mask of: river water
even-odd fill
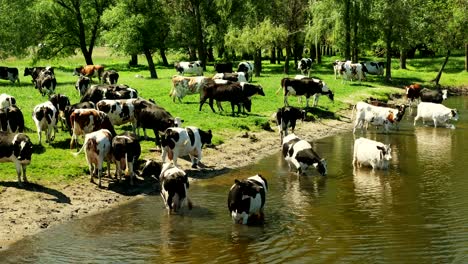
[[[309,171],[310,175],[300,177],[288,172],[287,166],[279,152],[253,165],[210,179],[191,184],[189,192],[195,207],[192,211],[168,216],[159,196],[150,196],[105,213],[69,222],[18,242],[9,249],[0,253],[0,263],[231,263],[454,263],[468,263],[468,97],[455,97],[443,104],[459,109],[460,117],[455,129],[424,127],[419,123],[415,129],[412,124],[413,116],[407,115],[399,130],[387,134],[368,132],[365,136],[391,145],[393,158],[389,170],[373,172],[365,167],[354,172],[352,164],[352,148],[354,137],[350,132],[312,142],[314,147],[328,162],[328,176],[322,177],[314,170]],[[227,193],[234,180],[257,174],[262,174],[269,182],[265,212],[266,222],[261,226],[248,226],[232,225],[227,207]]]

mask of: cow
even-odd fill
[[[82,148],[78,152],[73,154],[76,157],[84,150],[90,173],[90,183],[95,183],[93,178],[96,174],[98,178],[98,185],[100,189],[102,186],[101,181],[103,162],[107,161],[108,176],[110,176],[110,163],[112,160],[111,144],[113,136],[109,130],[105,129],[101,129],[96,131],[89,133],[85,136],[85,139]]]
[[[102,84],[98,85],[92,85],[84,94],[80,100],[80,102],[84,102],[91,101],[96,104],[99,101],[105,99],[130,99],[138,97],[138,92],[134,89],[126,85],[115,85]]]
[[[122,176],[122,171],[124,170],[126,175],[130,177],[130,185],[133,185],[133,179],[135,176],[135,170],[134,168],[140,156],[141,152],[141,147],[136,135],[132,133],[124,132],[123,134],[115,136],[112,140],[112,154],[113,160],[116,165],[116,176],[121,182]]]
[[[266,195],[268,191],[268,182],[262,175],[258,174],[242,180],[235,179],[234,183],[229,190],[228,199],[228,207],[233,223],[238,224],[244,224],[244,225],[264,222],[264,208],[266,200]]]
[[[24,119],[23,115],[21,111],[16,105],[12,105],[7,108],[0,109],[0,131],[4,131],[12,133],[24,132],[25,125],[24,124]]]
[[[36,81],[41,72],[47,70],[51,71],[54,75],[54,68],[49,66],[43,67],[44,66],[40,66],[36,67],[26,67],[24,71],[24,76],[26,76],[30,75],[32,78],[32,82],[36,87]]]
[[[343,66],[345,62],[346,64],[346,61],[342,61],[336,60],[332,63],[333,65],[335,80],[337,79],[337,76],[341,76],[341,74],[343,71]]]
[[[354,144],[353,157],[353,167],[355,168],[356,164],[359,167],[363,166],[368,166],[372,167],[372,170],[379,169],[388,169],[389,163],[392,157],[390,145],[386,145],[380,142],[364,138],[361,137],[355,140]]]
[[[71,105],[65,107],[64,113],[64,117],[66,121],[66,125],[68,130],[69,130],[70,135],[72,135],[72,130],[71,128],[72,126],[70,118],[71,115],[75,109],[96,109],[96,107],[94,103],[92,102],[85,102],[81,103],[78,103]]]
[[[237,72],[244,72],[245,74],[245,76],[248,82],[252,82],[253,73],[254,69],[254,65],[252,63],[245,61],[244,62],[240,62],[238,65]]]
[[[367,73],[373,75],[383,76],[384,75],[384,71],[385,63],[383,62],[363,62],[359,63],[362,65],[362,71],[365,77],[365,73]]]
[[[89,88],[90,86],[90,78],[85,76],[79,76],[75,84],[75,87],[76,89],[79,93],[80,97],[84,96],[84,95]]]
[[[68,97],[66,95],[58,94],[53,94],[49,99],[50,102],[55,106],[58,111],[58,116],[57,121],[60,121],[61,127],[63,131],[66,125],[66,121],[64,112],[65,112],[66,107],[70,105],[70,101]]]
[[[310,75],[310,71],[312,67],[313,59],[311,58],[303,58],[298,62],[298,66],[297,70],[301,72],[303,74],[307,74],[307,77],[311,76]]]
[[[451,109],[441,104],[428,102],[422,102],[418,104],[417,110],[417,114],[414,120],[414,126],[416,126],[416,122],[420,119],[422,119],[423,124],[428,120],[432,120],[435,128],[439,125],[444,125],[449,128],[455,128],[453,124],[447,124],[448,121],[451,120],[457,121],[459,117],[457,109]]]
[[[247,82],[247,80],[246,76],[244,72],[237,72],[233,73],[219,73],[215,74],[212,78],[214,79],[218,79],[230,81],[235,82]]]
[[[204,103],[209,99],[209,105],[213,112],[215,112],[213,105],[214,99],[220,102],[225,101],[231,101],[232,114],[234,115],[234,108],[236,104],[238,107],[238,114],[240,114],[240,105],[248,100],[255,95],[266,96],[261,85],[255,85],[243,82],[239,83],[233,83],[229,82],[225,84],[215,84],[214,86],[204,87],[200,100],[200,104],[199,111],[201,111]]]
[[[9,80],[13,84],[15,84],[16,81],[19,85],[20,83],[18,69],[14,67],[10,67],[0,66],[0,79]]]
[[[101,82],[101,78],[102,74],[104,71],[104,66],[100,65],[87,65],[85,66],[81,66],[77,68],[74,69],[73,75],[78,76],[82,75],[90,78],[94,77],[98,77],[99,82]]]
[[[224,62],[222,63],[216,63],[214,66],[215,71],[218,73],[232,73],[233,65],[233,63],[231,62]]]
[[[146,140],[147,138],[145,129],[153,129],[155,136],[155,142],[156,146],[161,147],[159,132],[164,132],[167,128],[176,126],[175,119],[170,113],[163,108],[155,105],[154,106],[145,108],[140,111],[137,111],[136,115],[137,121],[137,135],[140,137],[139,128],[143,128],[145,134],[144,136]]]
[[[422,88],[420,84],[414,83],[416,84],[412,84],[409,86],[405,86],[407,101],[409,106],[413,106],[413,102],[417,102],[418,98],[420,101],[421,91]]]
[[[27,166],[31,163],[31,159],[33,150],[32,148],[32,144],[29,137],[25,134],[21,133],[15,134],[3,131],[0,131],[0,162],[11,162],[15,163],[16,170],[18,179],[18,183],[21,187],[23,182],[26,183],[28,182],[26,175],[26,170]]]
[[[179,75],[183,75],[187,73],[189,74],[193,74],[198,76],[202,76],[203,74],[203,68],[202,63],[201,61],[197,61],[187,62],[181,61],[183,62],[178,62],[174,63],[174,66]]]
[[[119,77],[119,75],[117,71],[113,70],[107,70],[103,72],[102,77],[102,82],[110,85],[115,84],[117,84]]]
[[[42,96],[49,95],[49,96],[55,92],[55,89],[57,85],[57,83],[54,72],[48,68],[46,68],[40,72],[35,82],[35,88],[38,89]]]
[[[144,164],[142,169],[141,170],[140,176],[146,179],[151,177],[158,180],[159,182],[159,176],[161,172],[162,166],[161,168],[161,164],[156,161],[152,159],[148,159]]]
[[[172,76],[172,89],[170,92],[169,96],[171,96],[174,103],[176,98],[181,102],[183,97],[187,95],[194,94],[198,94],[202,91],[205,86],[214,85],[214,81],[210,78],[201,76],[193,77],[187,77],[176,75]]]
[[[70,144],[70,149],[73,149],[78,142],[78,136],[93,132],[102,129],[106,129],[110,131],[113,137],[116,135],[114,128],[108,116],[104,112],[94,109],[75,109],[70,116],[70,121],[72,125],[71,129],[72,131],[72,136]]]
[[[15,97],[4,93],[3,93],[1,94],[0,95],[0,109],[5,109],[11,106],[16,105],[16,101]]]
[[[288,95],[299,96],[306,96],[306,107],[309,108],[309,100],[312,95],[318,94],[327,95],[330,100],[334,103],[334,95],[333,93],[324,82],[318,79],[310,78],[296,79],[286,78],[281,79],[281,86],[283,90],[284,96],[284,105],[289,106],[287,99]],[[314,106],[318,105],[318,97],[315,97]]]
[[[183,207],[186,201],[189,210],[193,209],[192,208],[192,203],[188,196],[189,183],[188,178],[185,172],[171,163],[164,163],[159,178],[161,188],[160,194],[163,200],[164,204],[167,209],[169,214],[179,212]]]
[[[363,102],[358,102],[353,109],[353,111],[356,111],[355,124],[354,123],[353,133],[355,133],[357,127],[360,126],[362,130],[365,128],[367,129],[369,123],[370,124],[376,126],[383,126],[385,132],[388,132],[390,127],[393,125],[397,126],[402,119],[405,113],[406,105],[399,105],[394,108],[380,106],[376,106]]]
[[[363,66],[359,63],[352,63],[352,62],[348,60],[343,64],[342,65],[340,72],[343,76],[345,76],[347,81],[355,79],[358,79],[360,83],[365,77],[363,71]]]
[[[278,126],[279,134],[280,134],[281,144],[283,143],[283,137],[287,136],[288,134],[288,127],[292,127],[291,128],[292,133],[294,133],[296,122],[297,119],[304,121],[304,120],[306,116],[306,111],[295,107],[288,106],[286,107],[278,108],[277,112],[276,113],[276,121]]]
[[[55,138],[55,131],[58,115],[58,111],[54,105],[49,101],[46,102],[38,105],[37,104],[34,108],[32,117],[36,126],[39,139],[39,144],[41,144],[41,137],[42,131],[46,131],[46,142],[50,144]]]
[[[427,102],[438,103],[438,104],[442,103],[442,101],[447,99],[447,89],[443,89],[441,90],[439,89],[434,91],[427,88],[423,88],[420,92],[420,97],[422,102]]]
[[[162,155],[162,162],[164,163],[167,157],[173,162],[176,167],[177,165],[177,159],[184,156],[189,155],[192,163],[192,168],[197,168],[198,164],[202,158],[202,148],[204,144],[211,144],[212,136],[212,130],[204,131],[195,127],[190,126],[185,128],[173,127],[166,129],[164,136],[162,138],[161,144],[163,148]]]
[[[294,134],[290,134],[283,138],[282,149],[282,154],[284,158],[287,162],[290,170],[296,170],[298,175],[305,174],[305,172],[309,166],[314,166],[317,170],[322,176],[327,176],[327,164],[326,160],[322,158],[315,152],[310,144],[306,141],[301,139]]]

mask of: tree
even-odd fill
[[[100,33],[102,24],[101,18],[104,11],[111,5],[112,1],[106,0],[55,0],[51,1],[41,0],[37,2],[36,8],[39,20],[37,30],[41,47],[37,53],[38,57],[48,59],[55,56],[68,56],[75,53],[77,48],[81,51],[84,57],[86,64],[93,64],[92,54]]]

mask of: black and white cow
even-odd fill
[[[102,82],[110,85],[115,84],[117,84],[119,77],[119,75],[117,71],[113,70],[107,70],[103,72],[102,77]]]
[[[153,129],[155,136],[155,140],[156,146],[160,147],[161,145],[159,132],[164,132],[167,128],[176,126],[176,119],[168,111],[161,107],[155,105],[155,106],[145,108],[140,111],[137,111],[136,115],[137,123],[137,129],[136,131],[139,138],[140,134],[138,129],[143,127],[145,140],[146,138],[147,140],[146,129]]]
[[[238,66],[237,72],[244,72],[245,74],[245,76],[248,81],[248,82],[252,82],[253,73],[254,69],[254,65],[252,63],[245,61],[244,62],[240,62]]]
[[[151,177],[158,180],[159,182],[159,178],[162,168],[161,164],[155,160],[149,159],[144,164],[142,169],[141,170],[140,176],[146,179]]]
[[[308,78],[310,75],[310,71],[312,67],[313,59],[309,58],[302,58],[298,63],[298,67],[297,69],[303,74],[307,74]]]
[[[50,66],[42,67],[44,66],[39,66],[37,67],[26,67],[24,71],[24,76],[26,76],[30,75],[32,78],[32,82],[35,86],[36,88],[36,81],[41,72],[45,70],[48,70],[54,73],[54,68]]]
[[[234,73],[218,73],[213,76],[212,79],[216,80],[217,79],[230,81],[235,82],[247,82],[246,74],[243,72],[236,72]]]
[[[58,112],[55,106],[49,101],[35,106],[32,117],[36,126],[39,139],[39,144],[41,144],[41,138],[42,131],[46,131],[46,142],[49,143],[54,140],[55,136],[55,129],[57,121],[58,116]]]
[[[22,133],[14,134],[8,132],[0,131],[0,162],[11,162],[15,163],[16,170],[18,179],[18,183],[21,187],[23,181],[26,183],[28,182],[26,175],[26,167],[30,164],[31,160],[32,152],[32,144],[28,136]]]
[[[91,83],[91,79],[89,77],[82,75],[80,75],[77,80],[75,84],[75,87],[79,93],[80,97],[82,97],[86,92],[89,88]]]
[[[311,96],[318,94],[327,95],[329,99],[333,102],[334,100],[334,95],[333,93],[324,82],[318,79],[312,78],[295,79],[289,78],[283,78],[281,81],[281,86],[283,90],[284,94],[284,105],[287,106],[289,105],[287,98],[289,95],[296,96],[306,96],[306,107],[309,107],[309,100]],[[318,97],[315,97],[314,106],[316,106],[318,102]]]
[[[185,172],[172,164],[173,163],[165,163],[162,168],[161,172],[159,176],[159,180],[161,185],[161,189],[160,193],[166,207],[169,213],[177,213],[183,207],[186,201],[190,211],[192,208],[192,203],[188,196],[189,183],[188,178]]]
[[[233,63],[231,62],[224,62],[222,63],[216,63],[214,66],[215,71],[218,73],[232,73],[233,65]]]
[[[16,104],[16,100],[13,96],[3,93],[1,94],[0,95],[0,109],[4,109],[8,108],[8,107]]]
[[[8,67],[0,66],[0,79],[8,80],[11,81],[12,84],[15,84],[15,82],[18,82],[18,84],[20,83],[19,76],[18,78],[19,72],[18,74],[18,69],[13,67]]]
[[[332,63],[333,65],[335,80],[337,79],[337,76],[341,76],[341,73],[344,72],[344,68],[343,67],[344,63],[346,63],[346,61],[342,61],[336,60]]]
[[[387,169],[390,161],[392,157],[390,145],[386,145],[380,142],[361,137],[355,140],[354,144],[353,157],[353,167],[357,166],[360,167],[363,165],[372,167],[372,169]]]
[[[176,167],[177,165],[177,159],[184,156],[189,155],[192,163],[192,168],[196,168],[201,160],[202,158],[202,149],[203,145],[207,144],[207,145],[211,144],[212,136],[212,130],[204,131],[195,127],[190,126],[185,128],[173,127],[169,128],[166,130],[161,143],[163,148],[162,155],[162,162],[164,163],[167,157],[173,162]]]
[[[200,61],[185,62],[181,61],[183,62],[176,62],[174,65],[177,72],[181,75],[183,75],[187,73],[189,74],[193,74],[199,76],[203,75],[203,69],[202,62]]]
[[[228,208],[230,212],[233,223],[242,224],[247,225],[245,224],[263,223],[264,219],[264,207],[266,200],[266,194],[268,191],[268,184],[266,179],[259,174],[243,180],[236,179],[234,184],[231,187],[228,196]]]
[[[327,175],[327,163],[325,159],[323,159],[313,150],[311,145],[307,141],[299,139],[295,134],[291,134],[283,138],[282,154],[289,166],[290,170],[295,169],[299,175],[304,174],[309,166],[314,166],[321,175],[323,176]]]
[[[427,88],[423,88],[420,92],[420,98],[422,102],[427,102],[438,103],[438,104],[442,103],[442,101],[447,99],[447,89],[445,89],[431,90]]]
[[[135,176],[135,171],[134,167],[140,156],[141,152],[141,147],[136,135],[132,133],[124,132],[123,134],[115,136],[112,140],[112,153],[113,159],[116,165],[116,177],[121,181],[123,172],[121,171],[125,171],[126,176],[130,176],[130,185],[133,185],[133,179]]]
[[[65,111],[66,107],[70,105],[70,101],[68,97],[66,95],[60,94],[53,94],[49,99],[49,100],[56,108],[58,112],[58,118],[57,122],[60,121],[61,127],[63,131],[66,126],[65,113]]]
[[[138,97],[138,92],[134,89],[126,85],[115,85],[101,84],[99,85],[93,85],[85,92],[80,101],[80,102],[84,102],[91,101],[95,104],[101,100],[106,99],[110,99],[114,100],[119,99],[129,99]]]
[[[385,63],[383,62],[361,62],[362,67],[362,71],[364,74],[367,73],[373,75],[383,76],[384,75],[384,71]]]
[[[296,122],[300,118],[303,122],[306,116],[306,111],[295,107],[287,106],[285,107],[279,108],[276,113],[276,120],[278,127],[278,129],[280,134],[281,142],[282,145],[283,136],[284,137],[288,135],[288,127],[292,127],[291,128],[292,133],[294,133]]]
[[[25,127],[24,123],[24,119],[23,115],[21,111],[16,105],[12,105],[7,108],[3,109],[0,109],[0,130],[12,133],[23,132]]]
[[[49,95],[49,96],[55,92],[55,89],[57,85],[57,83],[54,72],[48,68],[46,68],[40,72],[36,80],[35,81],[35,88],[38,89],[42,96]]]

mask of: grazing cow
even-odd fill
[[[307,77],[311,76],[310,75],[310,71],[312,67],[313,59],[309,58],[303,58],[299,61],[298,66],[297,70],[298,69],[303,74],[307,74]]]
[[[447,89],[439,90],[441,89],[436,90],[436,91],[425,88],[422,88],[420,92],[420,97],[422,102],[427,102],[438,103],[438,104],[442,103],[442,101],[447,99]]]
[[[80,97],[84,96],[84,95],[89,88],[90,86],[90,78],[85,76],[79,76],[75,85],[75,87],[79,93]]]
[[[383,76],[384,75],[384,71],[385,63],[383,62],[364,62],[360,63],[362,66],[362,70],[364,74],[367,73],[373,75]]]
[[[386,145],[380,142],[364,138],[361,137],[355,140],[354,144],[353,159],[353,167],[357,165],[359,168],[363,165],[372,167],[372,169],[387,169],[390,161],[392,157],[390,145]]]
[[[96,109],[95,104],[92,102],[82,102],[84,103],[79,103],[68,106],[65,107],[64,113],[64,117],[66,121],[66,125],[68,130],[69,130],[70,135],[72,135],[72,128],[71,130],[72,125],[70,119],[71,114],[72,114],[75,109]]]
[[[90,173],[90,183],[95,183],[93,178],[96,174],[98,177],[98,185],[100,189],[102,186],[101,181],[103,162],[107,161],[108,176],[110,176],[110,162],[112,161],[111,144],[113,135],[109,130],[105,129],[101,129],[87,134],[85,137],[84,143],[81,149],[76,153],[74,153],[75,158],[77,156],[84,150]]]
[[[41,137],[42,131],[46,131],[46,142],[49,143],[54,140],[55,136],[55,131],[58,115],[58,111],[54,105],[49,101],[46,102],[38,105],[37,104],[34,108],[32,117],[34,121],[36,126],[39,139],[39,144],[41,144]]]
[[[24,123],[24,119],[23,115],[21,111],[17,106],[13,105],[7,108],[1,109],[0,110],[0,130],[12,133],[23,132],[25,127]]]
[[[20,83],[19,76],[18,78],[19,72],[18,74],[18,69],[13,67],[8,67],[0,66],[0,79],[8,80],[12,82],[12,84],[15,84],[15,82],[18,82],[18,84]]]
[[[72,131],[72,136],[70,144],[70,148],[73,149],[78,142],[78,136],[93,132],[102,129],[106,129],[110,131],[113,136],[116,135],[114,128],[108,117],[104,112],[94,109],[75,109],[70,116],[70,121],[72,125],[71,129]]]
[[[174,65],[176,70],[180,75],[184,75],[185,73],[192,74],[199,76],[201,76],[203,75],[203,71],[202,62],[200,61],[194,61],[190,62],[176,62]]]
[[[244,72],[237,72],[233,73],[219,73],[215,74],[212,78],[213,79],[225,80],[233,82],[247,82],[247,80]]]
[[[164,132],[167,128],[176,126],[175,122],[175,118],[167,111],[163,108],[158,106],[151,106],[153,107],[148,107],[141,110],[142,111],[137,111],[136,117],[137,119],[137,132],[138,138],[140,135],[139,128],[148,129],[153,129],[155,136],[155,142],[158,147],[162,146],[160,140],[159,132]],[[147,138],[146,131],[144,129],[144,136],[146,140]]]
[[[341,76],[341,74],[343,71],[343,66],[346,62],[347,61],[343,61],[335,60],[333,63],[333,67],[334,71],[335,81],[337,78],[337,76]]]
[[[202,91],[204,86],[215,85],[211,78],[201,76],[195,77],[187,77],[176,75],[172,76],[172,89],[169,95],[172,97],[174,103],[176,98],[181,102],[183,97],[187,95],[194,94],[198,94]]]
[[[18,184],[22,187],[22,182],[27,183],[28,181],[26,175],[26,167],[30,164],[31,160],[32,152],[32,144],[29,137],[23,133],[13,134],[8,132],[0,131],[0,162],[11,162],[15,163],[16,170],[18,179]]]
[[[333,93],[324,82],[318,79],[310,78],[296,79],[286,78],[281,79],[281,86],[283,90],[284,94],[284,102],[285,106],[289,106],[287,99],[288,95],[297,96],[306,96],[306,107],[309,107],[309,100],[312,95],[318,94],[327,95],[329,99],[333,102],[334,100],[334,95]],[[315,97],[314,106],[318,105],[318,96]]]
[[[104,66],[100,65],[88,65],[84,66],[81,66],[75,69],[73,73],[73,75],[79,76],[82,75],[90,78],[94,77],[98,77],[99,82],[101,82],[101,77],[104,70]]]
[[[54,68],[49,66],[45,67],[32,67],[30,68],[26,67],[24,71],[24,76],[26,76],[30,75],[32,78],[32,82],[36,87],[36,81],[41,72],[47,70],[51,71],[54,75]]]
[[[35,88],[38,89],[42,96],[49,95],[49,96],[55,92],[55,90],[57,83],[54,73],[51,69],[47,68],[40,72],[35,82]]]
[[[231,62],[225,62],[223,63],[216,63],[214,66],[215,71],[218,73],[232,73],[233,65],[233,63]]]
[[[0,109],[5,109],[11,106],[16,104],[16,100],[13,96],[3,93],[1,94],[0,95]]]
[[[434,127],[442,125],[446,125],[446,127],[451,128],[455,128],[453,124],[447,124],[448,121],[452,119],[452,120],[457,121],[459,117],[457,109],[451,109],[441,104],[428,102],[420,102],[417,108],[417,114],[414,120],[414,127],[419,119],[422,119],[423,124],[428,120],[432,120],[434,123]]]
[[[106,83],[110,85],[115,84],[117,84],[119,77],[119,75],[117,71],[113,70],[105,70],[102,75],[102,79],[103,83]]]
[[[214,99],[220,102],[225,101],[231,101],[232,114],[234,115],[234,108],[236,104],[238,107],[238,114],[240,114],[240,105],[245,102],[249,100],[252,96],[256,95],[265,96],[263,89],[261,85],[255,85],[243,82],[239,83],[235,83],[227,82],[226,84],[218,83],[213,86],[205,87],[202,92],[200,100],[200,106],[199,111],[201,111],[204,103],[209,99],[209,104],[213,112],[215,112],[213,105]]]
[[[50,102],[55,106],[58,111],[58,121],[60,121],[61,127],[63,131],[66,124],[67,120],[66,122],[64,111],[65,112],[66,107],[70,105],[70,101],[68,97],[66,95],[58,94],[53,94],[49,99]]]
[[[228,208],[230,212],[233,223],[241,224],[264,223],[264,207],[266,200],[266,194],[268,191],[268,184],[266,179],[259,174],[242,180],[235,179],[234,183],[231,187],[228,196]]]
[[[98,85],[92,85],[85,93],[81,98],[80,102],[84,102],[91,101],[96,104],[99,101],[105,99],[130,99],[138,97],[138,92],[134,89],[126,85],[115,85],[102,84]]]
[[[204,144],[211,144],[212,136],[211,129],[206,132],[198,128],[189,126],[190,127],[183,128],[173,127],[166,130],[162,140],[161,144],[163,148],[162,155],[162,162],[164,163],[167,157],[173,162],[176,167],[177,165],[177,159],[184,156],[189,155],[192,163],[192,168],[196,168],[198,166],[198,162],[202,160],[202,148]]]
[[[150,159],[146,161],[141,170],[140,176],[146,179],[147,178],[151,177],[155,179],[159,180],[159,176],[162,168],[160,163],[156,162],[155,160]]]
[[[254,69],[254,65],[252,63],[245,61],[244,62],[240,62],[238,66],[237,72],[244,72],[245,74],[245,76],[248,82],[252,82],[253,73]]]
[[[306,116],[306,111],[295,107],[287,106],[288,107],[283,107],[278,109],[276,113],[276,121],[278,126],[279,134],[280,132],[281,145],[284,137],[288,135],[288,127],[292,127],[291,128],[292,133],[294,133],[296,122],[297,119],[304,121],[304,120]]]
[[[113,159],[116,165],[116,176],[121,182],[122,176],[122,170],[124,170],[126,175],[130,177],[130,184],[133,185],[133,179],[135,176],[135,171],[134,167],[140,156],[141,152],[141,147],[138,139],[135,134],[126,132],[122,134],[115,136],[112,140],[112,153]]]
[[[169,213],[176,213],[182,208],[187,200],[187,205],[190,211],[192,208],[192,203],[188,196],[189,183],[188,178],[184,171],[175,166],[171,163],[165,163],[162,168],[161,172],[159,176],[159,180],[161,185],[161,189],[160,193],[166,207]]]
[[[348,81],[350,80],[357,79],[361,82],[361,80],[366,78],[365,77],[363,71],[363,66],[359,63],[353,63],[350,61],[346,61],[342,66],[340,72],[343,76],[345,76]]]
[[[353,130],[354,134],[356,129],[359,125],[363,131],[364,127],[367,130],[368,125],[370,124],[374,126],[383,126],[385,132],[388,132],[391,125],[395,125],[397,126],[402,119],[404,115],[407,105],[399,105],[394,108],[380,106],[376,106],[363,102],[358,102],[353,109],[353,111],[356,111],[355,124]]]
[[[327,176],[327,163],[325,159],[323,159],[313,150],[311,145],[306,141],[299,138],[294,134],[290,134],[283,138],[282,148],[282,152],[283,156],[287,162],[290,170],[295,169],[298,175],[305,174],[305,172],[309,166],[314,166],[317,170],[322,176]]]

